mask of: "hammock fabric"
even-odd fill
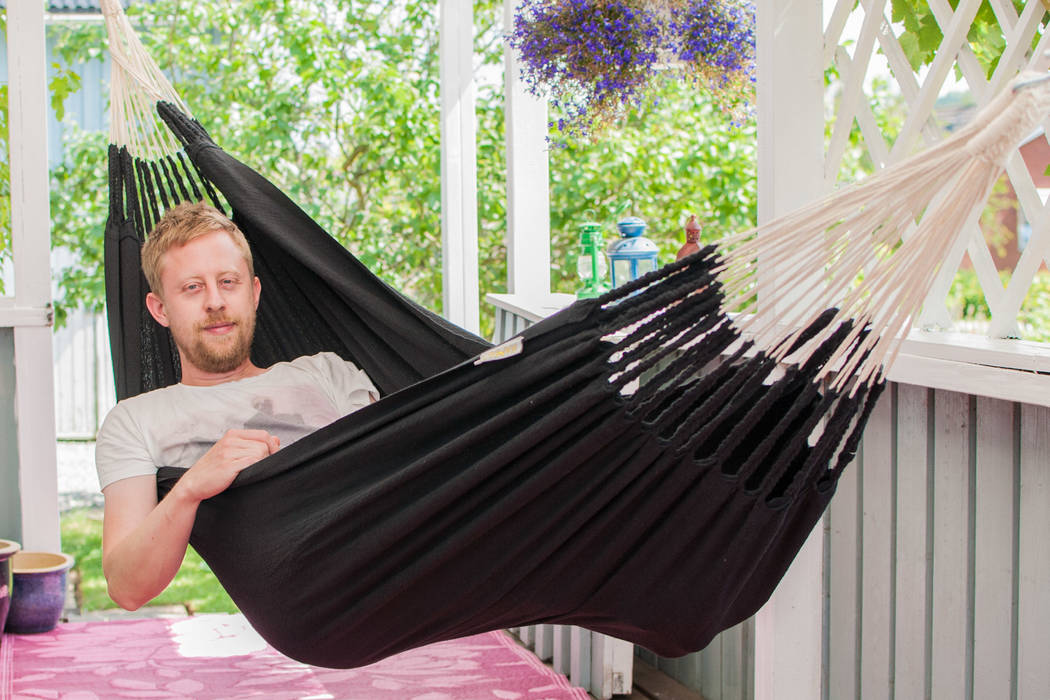
[[[325,349],[354,361],[374,377],[385,397],[245,470],[229,490],[201,504],[191,540],[252,624],[277,650],[306,663],[337,667],[362,665],[414,646],[488,630],[541,622],[575,624],[630,640],[668,656],[701,649],[718,632],[750,616],[765,602],[828,502],[881,385],[845,392],[823,391],[813,377],[827,359],[827,351],[782,374],[773,359],[743,343],[725,313],[713,270],[719,259],[712,247],[597,300],[582,301],[525,331],[519,354],[480,363],[470,359],[487,345],[415,306],[375,278],[268,182],[220,150],[196,123],[163,104],[162,115],[185,145],[185,159],[135,163],[125,149],[111,148],[112,205],[106,238],[112,338],[127,341],[113,352],[122,397],[178,381],[177,357],[165,332],[146,313],[138,254],[143,235],[165,206],[203,193],[222,206],[219,191],[251,244],[263,289],[253,356],[260,365]],[[162,497],[183,471],[165,466],[157,477]],[[829,421],[816,441],[808,440],[823,417]],[[827,347],[833,349],[850,327],[844,324]]]

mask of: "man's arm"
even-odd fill
[[[121,607],[131,610],[137,609],[161,593],[174,577],[183,560],[199,503],[225,490],[240,471],[279,449],[279,439],[261,430],[230,430],[196,463],[180,479],[165,498],[158,503],[156,495],[156,479],[152,476],[136,476],[114,482],[104,489],[105,503],[103,533],[103,566],[110,596]]]

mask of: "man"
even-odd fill
[[[103,536],[103,566],[111,599],[126,609],[136,609],[158,595],[172,580],[182,562],[199,503],[225,490],[240,471],[297,439],[375,400],[378,393],[364,371],[328,352],[261,369],[251,362],[250,350],[262,285],[254,273],[249,246],[235,224],[211,206],[183,203],[170,210],[151,233],[142,250],[142,267],[151,289],[145,304],[157,322],[170,329],[180,355],[181,383],[121,401],[106,418],[97,438],[96,464],[105,501]],[[155,474],[159,466],[187,467],[187,471],[163,501],[157,502]]]

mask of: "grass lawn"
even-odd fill
[[[82,611],[94,611],[116,607],[107,594],[106,584],[102,571],[102,510],[85,508],[68,511],[61,516],[62,550],[76,558],[74,568],[80,577],[78,598]],[[207,565],[191,548],[188,552],[181,568],[175,579],[160,596],[151,601],[150,605],[184,605],[191,613],[206,612],[237,612],[236,608]]]

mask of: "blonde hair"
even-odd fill
[[[243,234],[236,224],[217,209],[202,202],[198,203],[183,202],[168,210],[152,230],[141,250],[141,267],[152,292],[158,296],[162,296],[161,274],[162,270],[161,260],[164,253],[173,248],[183,246],[198,237],[217,231],[225,231],[242,253],[247,265],[250,278],[255,276],[251,251]]]

